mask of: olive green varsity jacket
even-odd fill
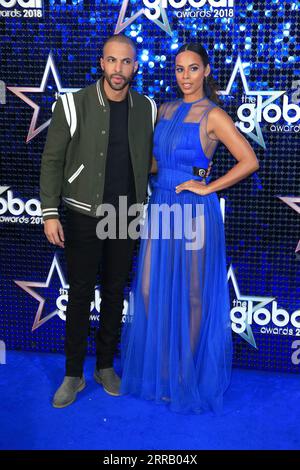
[[[103,78],[96,83],[74,93],[68,93],[60,97],[56,104],[48,131],[47,138],[42,158],[40,180],[40,194],[43,220],[59,217],[58,209],[62,198],[67,207],[79,212],[95,217],[98,206],[102,203],[104,187],[106,162],[109,133],[109,118],[110,110],[103,86]],[[156,118],[156,106],[153,100],[130,89],[128,95],[129,105],[128,128],[129,145],[135,183],[137,202],[142,203],[146,198],[148,176],[151,164],[153,128]]]

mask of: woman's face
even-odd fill
[[[177,55],[176,59],[176,63],[175,70],[177,82],[184,96],[185,101],[195,101],[202,98],[204,96],[203,85],[204,78],[209,75],[210,71],[210,67],[208,64],[205,68],[202,59],[200,55],[194,52],[190,51],[183,51]]]

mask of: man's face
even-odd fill
[[[131,81],[138,67],[138,64],[135,58],[135,51],[130,45],[115,41],[111,41],[105,47],[103,53],[103,58],[100,59],[100,64],[105,78],[111,88],[116,91],[123,90]]]

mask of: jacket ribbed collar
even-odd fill
[[[96,86],[99,103],[100,105],[105,107],[109,105],[104,88],[104,76],[97,81]],[[128,100],[131,107],[133,107],[133,100],[131,92],[129,88],[128,95]]]

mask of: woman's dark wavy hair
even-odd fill
[[[176,54],[176,56],[181,53],[185,51],[190,51],[195,53],[200,56],[205,67],[209,64],[209,58],[206,49],[199,43],[188,43],[180,47]],[[212,76],[210,72],[209,76],[204,79],[204,92],[207,97],[211,100],[217,104],[220,104],[221,102],[217,93],[218,89],[219,89],[217,84]],[[181,89],[179,90],[181,95],[182,95]]]

